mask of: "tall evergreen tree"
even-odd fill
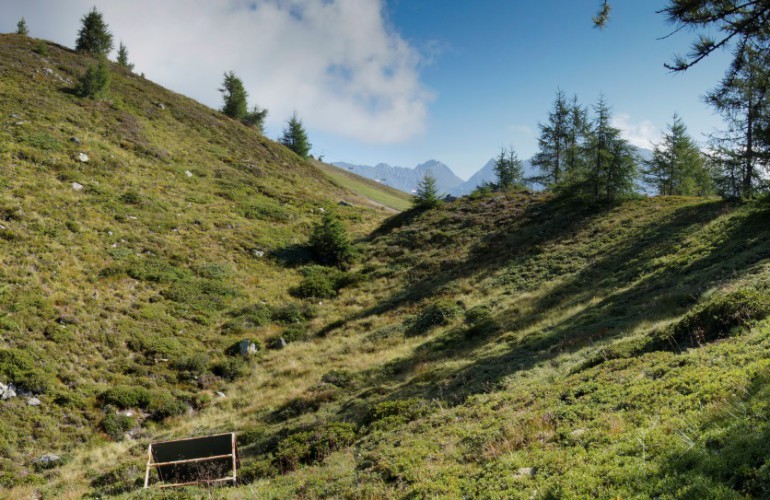
[[[611,126],[611,111],[602,94],[598,103],[594,106],[595,118],[586,149],[588,158],[587,180],[586,184],[592,197],[597,200],[611,202],[633,193],[637,173],[637,163],[633,148],[626,140],[622,139],[619,130]]]
[[[320,262],[327,265],[337,266],[344,269],[350,264],[354,257],[354,252],[353,247],[345,227],[339,219],[332,211],[324,213],[321,221],[314,226],[310,239],[310,247]]]
[[[575,94],[569,107],[569,113],[567,122],[566,137],[565,164],[565,184],[568,186],[575,186],[585,175],[586,164],[585,157],[585,145],[589,131],[589,125],[588,112],[586,108],[579,104],[577,96]]]
[[[237,120],[243,120],[247,114],[247,101],[248,95],[242,81],[237,77],[233,71],[224,73],[224,80],[222,86],[219,90],[223,94],[224,103],[222,111],[225,115]]]
[[[81,27],[76,42],[76,51],[82,52],[98,56],[107,56],[113,47],[113,37],[109,30],[108,25],[104,22],[102,14],[94,8],[81,19]]]
[[[730,69],[718,87],[706,95],[706,101],[720,112],[725,119],[728,129],[720,136],[712,136],[711,141],[714,148],[725,162],[725,168],[731,170],[729,177],[739,176],[741,187],[730,195],[751,196],[760,181],[762,170],[767,168],[770,158],[770,54],[759,47],[746,46],[742,52],[742,60],[740,54],[736,54]]]
[[[412,204],[414,208],[423,209],[433,209],[441,204],[436,180],[433,176],[430,171],[426,171],[418,186],[416,193],[412,200]]]
[[[570,110],[564,92],[558,89],[552,110],[549,114],[548,123],[539,123],[540,134],[538,141],[539,148],[532,160],[532,165],[539,168],[542,174],[538,181],[548,187],[557,185],[564,180],[563,174],[568,139],[567,135]]]
[[[29,32],[27,25],[27,24],[24,17],[23,17],[18,21],[17,25],[17,29],[16,34],[21,35],[28,36]]]
[[[645,180],[656,187],[659,195],[693,195],[704,196],[712,193],[712,182],[706,169],[704,156],[687,132],[687,127],[678,115],[674,114],[673,121],[669,126],[660,143],[654,145],[652,158],[645,162],[643,174]]]
[[[497,185],[500,189],[505,190],[523,183],[523,165],[512,146],[510,149],[501,148],[500,155],[496,158],[494,168],[497,179]]]
[[[282,137],[278,141],[287,147],[303,158],[308,158],[312,146],[309,141],[305,130],[301,122],[295,113],[294,113],[284,129]]]
[[[128,57],[128,52],[126,47],[121,40],[119,46],[117,58],[117,63],[121,66],[129,70],[133,72],[134,64],[129,62]]]

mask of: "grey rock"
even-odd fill
[[[34,397],[27,399],[27,405],[32,406],[40,406],[42,403],[38,398]]]
[[[73,136],[74,137],[70,137],[70,141],[74,143],[75,144],[80,144],[81,142],[78,138]]]
[[[343,200],[342,200],[337,204],[340,206],[350,207],[354,206],[353,204],[347,201]]]
[[[85,187],[81,184],[77,182],[73,182],[71,185],[72,189],[76,191],[82,191],[84,188]]]
[[[264,257],[265,253],[264,251],[260,250],[254,250],[253,252],[256,257],[260,258]]]
[[[326,211],[324,208],[320,207],[317,210],[318,212],[323,214],[323,213],[327,212]]]
[[[271,347],[278,350],[282,349],[286,347],[287,343],[282,337],[278,337],[280,338],[275,339],[272,344]]]
[[[89,160],[89,158],[87,154],[82,152],[80,153],[78,153],[78,160],[83,163],[87,163]]]
[[[222,398],[226,398],[226,394],[224,392],[218,391],[216,393],[217,397]]]
[[[34,463],[44,466],[49,466],[57,462],[61,462],[61,458],[57,455],[53,454],[47,454],[38,458]]]
[[[248,357],[257,353],[258,349],[255,343],[250,340],[242,340],[238,345],[238,351],[240,355]]]
[[[193,176],[192,172],[188,170],[185,170],[185,174],[188,178],[192,178]]]
[[[4,389],[0,397],[1,400],[7,400],[13,398],[17,396],[16,387],[12,384],[8,384]]]
[[[158,108],[161,110],[165,110],[166,108],[164,104],[162,103],[158,103]]]

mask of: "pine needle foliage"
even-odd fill
[[[354,250],[348,234],[347,230],[337,215],[332,212],[325,212],[321,221],[314,226],[310,239],[310,248],[320,263],[344,269],[348,267],[352,262],[354,257]]]
[[[418,186],[418,188],[412,202],[413,207],[419,209],[430,209],[438,207],[441,203],[436,180],[430,172],[431,171],[426,171]]]
[[[122,41],[119,45],[118,55],[117,58],[117,62],[120,66],[125,68],[129,70],[129,71],[133,71],[134,67],[134,64],[129,62],[128,57],[128,52],[126,47]]]
[[[23,17],[18,21],[17,25],[17,29],[16,34],[20,35],[27,36],[29,35],[29,31],[24,17]]]
[[[241,79],[232,71],[224,73],[224,79],[222,86],[219,90],[223,95],[224,103],[222,111],[225,115],[237,120],[243,120],[247,114],[247,102],[248,94]]]
[[[279,140],[279,142],[293,151],[298,155],[304,158],[308,158],[312,146],[308,139],[307,134],[300,119],[298,118],[296,113],[294,113],[284,129],[282,137]]]
[[[77,85],[76,92],[80,97],[95,99],[101,99],[106,97],[108,91],[111,77],[106,57],[102,57],[96,65],[90,64],[85,72],[80,78]]]
[[[103,15],[94,7],[88,14],[84,15],[81,21],[81,27],[76,42],[76,51],[97,56],[107,56],[113,48],[113,36],[103,18]]]

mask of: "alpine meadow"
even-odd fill
[[[535,73],[558,62],[538,54],[539,66],[514,68],[520,86],[522,71],[546,89],[531,98],[519,94],[501,119],[483,93],[497,99],[496,79],[511,75],[480,72],[488,50],[515,34],[490,28],[480,52],[466,29],[490,6],[518,17],[540,29],[544,10],[578,9],[568,22],[605,51],[616,25],[641,6],[629,0],[535,2],[528,6],[494,0],[483,6],[377,0],[269,0],[198,3],[62,2],[43,0],[0,8],[0,178],[0,497],[12,499],[140,498],[145,499],[423,498],[618,499],[770,499],[770,0],[659,0],[646,7],[672,36],[684,34],[690,49],[660,63],[659,73],[703,80],[715,61],[727,61],[694,102],[719,121],[709,132],[682,98],[679,110],[662,103],[642,122],[627,82],[591,81],[592,65],[547,86]],[[410,193],[333,165],[330,160],[371,162],[376,155],[453,155],[457,164],[479,146],[490,173],[468,195],[448,194],[444,165],[435,159],[408,173],[416,188]],[[202,22],[169,26],[168,47],[146,47],[154,35],[125,28],[141,16],[194,17]],[[164,458],[153,445],[230,433],[235,437],[231,452],[192,449]],[[59,41],[53,12],[82,5],[68,42]],[[446,103],[467,81],[449,70],[462,59],[462,75],[478,75],[458,112]],[[197,79],[185,72],[185,44],[199,44],[191,65],[208,76]],[[236,44],[201,41],[208,22]],[[650,76],[648,91],[664,102],[670,92]],[[521,125],[531,103],[541,104],[537,121]],[[647,32],[644,43],[665,45],[670,39]],[[275,37],[267,48],[245,42]],[[179,93],[206,84],[201,96]]]

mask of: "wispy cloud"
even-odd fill
[[[612,126],[621,130],[621,136],[633,145],[641,148],[652,149],[655,142],[659,141],[661,134],[660,129],[654,125],[650,120],[645,120],[638,122],[634,122],[630,115],[621,113],[614,116],[612,120]]]
[[[218,91],[224,71],[234,70],[243,81],[253,102],[270,110],[268,125],[279,126],[295,109],[308,127],[373,143],[392,143],[409,139],[424,131],[431,94],[420,80],[421,54],[402,38],[385,19],[382,0],[125,0],[95,1],[118,40],[125,41],[137,71],[146,73],[147,77],[214,107],[222,102]],[[13,19],[25,15],[35,36],[50,38],[72,46],[79,24],[79,17],[89,10],[95,0],[29,0],[0,3],[0,17]]]

